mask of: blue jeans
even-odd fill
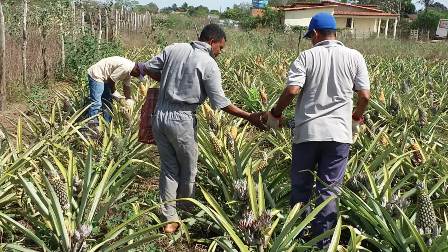
[[[290,202],[292,207],[299,202],[306,203],[310,201],[313,191],[313,187],[316,182],[317,197],[315,205],[318,205],[337,192],[343,180],[348,159],[350,145],[345,143],[331,142],[305,142],[293,145],[292,155],[291,180],[292,189]],[[333,200],[321,210],[311,224],[311,232],[313,237],[317,236],[328,230],[334,228],[337,220],[337,201]],[[320,242],[318,246],[322,248],[330,243],[331,239],[329,238]],[[312,172],[316,170],[319,180],[315,182],[315,178]],[[305,214],[309,214],[312,209],[307,209]]]
[[[112,108],[112,102],[113,102],[111,94],[111,89],[109,85],[106,85],[102,82],[97,81],[92,78],[88,74],[89,92],[89,98],[91,105],[88,110],[88,116],[90,117],[97,116],[101,111],[103,114],[103,116],[106,121],[109,122],[112,120],[111,112]],[[98,124],[98,119],[99,118],[95,117],[92,119],[94,124]]]

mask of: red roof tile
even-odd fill
[[[334,14],[336,16],[340,15],[349,16],[399,16],[399,14],[388,13],[384,12],[362,12],[344,11],[335,11]]]
[[[291,7],[281,8],[281,10],[288,11],[295,10],[299,10],[314,9],[327,8],[338,7],[335,5],[328,5],[324,6],[305,6]]]
[[[341,6],[346,6],[356,8],[363,9],[368,11],[379,12],[383,12],[383,11],[376,8],[370,7],[363,5],[359,5],[347,3],[336,2],[332,1],[322,1],[322,3],[327,4],[335,4]]]
[[[343,3],[332,1],[327,0],[320,3],[297,3],[283,6],[278,9],[285,11],[292,11],[312,9],[329,8],[335,8],[334,15],[363,16],[400,16],[397,14],[388,13],[376,8],[372,5],[359,5],[353,4]],[[338,6],[345,6],[355,8],[359,10],[359,11],[338,10]]]

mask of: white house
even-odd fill
[[[373,36],[396,37],[398,19],[399,15],[398,14],[388,13],[378,9],[373,5],[360,5],[336,2],[334,1],[322,1],[319,3],[297,3],[280,7],[280,8],[284,13],[284,24],[287,26],[308,26],[312,16],[320,12],[327,12],[331,14],[335,17],[338,29],[346,29],[352,33],[356,38],[364,38]]]

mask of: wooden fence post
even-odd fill
[[[101,9],[98,9],[98,43],[100,43],[102,38],[102,16]]]
[[[2,2],[0,0],[0,111],[3,111],[6,107],[6,81],[5,60],[5,55],[6,49],[5,51],[6,45],[5,40],[5,20],[3,10]]]
[[[22,28],[22,83],[25,89],[28,89],[28,86],[26,82],[27,80],[27,16],[28,8],[27,1],[29,0],[23,0],[23,7]]]
[[[106,26],[105,29],[105,40],[106,42],[109,41],[109,13],[107,9],[105,11],[105,19],[106,17],[105,26]]]

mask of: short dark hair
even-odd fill
[[[326,36],[336,36],[336,30],[330,29],[320,29],[318,30],[317,30],[321,35]]]
[[[199,35],[199,40],[203,42],[207,42],[213,39],[214,40],[219,41],[223,39],[226,40],[226,35],[222,28],[216,24],[209,24],[205,26],[201,32],[200,37]]]

